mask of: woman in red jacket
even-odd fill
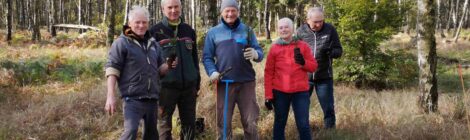
[[[309,90],[308,77],[307,72],[313,72],[317,69],[317,64],[311,53],[310,49],[307,43],[296,39],[293,36],[293,22],[288,18],[283,18],[278,21],[277,33],[280,37],[271,47],[267,59],[265,70],[265,104],[267,108],[271,110],[274,104],[275,121],[274,119],[273,138],[275,140],[284,140],[285,138],[284,132],[288,117],[289,110],[291,103],[294,113],[297,127],[299,134],[301,140],[310,140],[312,137],[309,125],[309,108],[310,102],[308,90]]]

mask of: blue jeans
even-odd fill
[[[307,91],[303,92],[299,92],[291,94],[287,94],[277,90],[273,90],[274,96],[274,110],[275,116],[273,132],[273,140],[285,140],[285,128],[288,118],[289,111],[291,103],[293,109],[296,123],[300,138],[300,140],[311,140],[312,138],[311,130],[309,124],[309,109],[310,103],[309,94]]]
[[[313,89],[315,89],[320,105],[323,111],[324,117],[324,127],[327,128],[335,128],[336,120],[334,106],[333,84],[333,79],[327,79],[325,80],[319,80],[313,81],[315,82],[310,81],[310,92],[309,90],[310,96],[313,92]]]

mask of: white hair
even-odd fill
[[[313,7],[308,9],[307,18],[311,18],[317,14],[319,14],[323,19],[324,17],[323,9],[320,7]]]
[[[129,11],[128,18],[129,21],[133,21],[134,19],[137,15],[138,14],[140,14],[144,16],[147,20],[148,21],[150,17],[149,11],[145,8],[141,6],[135,5],[133,7],[132,5],[132,10]]]
[[[289,18],[287,17],[285,17],[279,20],[278,21],[278,25],[280,25],[280,23],[287,23],[290,28],[293,29],[294,29],[293,21]]]
[[[161,0],[161,7],[164,7],[165,5],[169,0]],[[177,0],[180,6],[181,6],[181,1],[179,0]]]

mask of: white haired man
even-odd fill
[[[156,112],[159,89],[160,76],[164,75],[168,72],[169,68],[168,64],[164,61],[158,44],[150,35],[147,30],[148,29],[149,13],[147,9],[135,5],[129,13],[128,26],[124,25],[123,32],[113,43],[109,52],[108,60],[106,64],[107,88],[107,97],[105,109],[112,116],[115,111],[115,86],[117,81],[123,102],[124,122],[124,131],[121,136],[120,140],[136,140],[138,128],[141,118],[144,120],[144,130],[143,139],[148,140],[157,140],[157,127]],[[170,68],[175,68],[178,62],[172,62]]]
[[[297,36],[309,44],[313,54],[318,64],[318,68],[314,74],[310,74],[310,95],[315,90],[324,114],[324,128],[335,128],[336,122],[335,112],[334,107],[333,84],[333,77],[332,60],[341,57],[342,53],[342,47],[336,29],[330,24],[324,22],[324,14],[321,8],[316,7],[308,9],[307,19],[306,23],[302,25],[297,31]]]

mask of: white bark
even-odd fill
[[[125,15],[123,23],[124,25],[127,24],[128,19],[129,5],[130,4],[129,0],[126,0],[125,11]]]
[[[82,20],[81,17],[82,17],[81,14],[82,14],[81,11],[81,1],[83,0],[78,0],[78,4],[77,9],[78,7],[77,11],[78,9],[78,24],[81,25],[82,23],[82,21],[80,20]]]
[[[191,25],[195,30],[196,28],[196,16],[195,12],[196,14],[195,7],[195,0],[191,0],[191,18],[192,22],[191,20]]]
[[[457,42],[458,40],[458,36],[459,38],[460,33],[463,23],[464,20],[467,15],[468,11],[467,8],[468,4],[468,0],[465,0],[464,5],[462,11],[463,14],[460,20],[459,24],[457,28],[457,30],[454,36],[454,42]]]
[[[108,0],[105,0],[104,3],[104,10],[103,19],[102,23],[105,24],[106,23],[106,19],[107,15],[106,17],[107,13],[107,6]]]

